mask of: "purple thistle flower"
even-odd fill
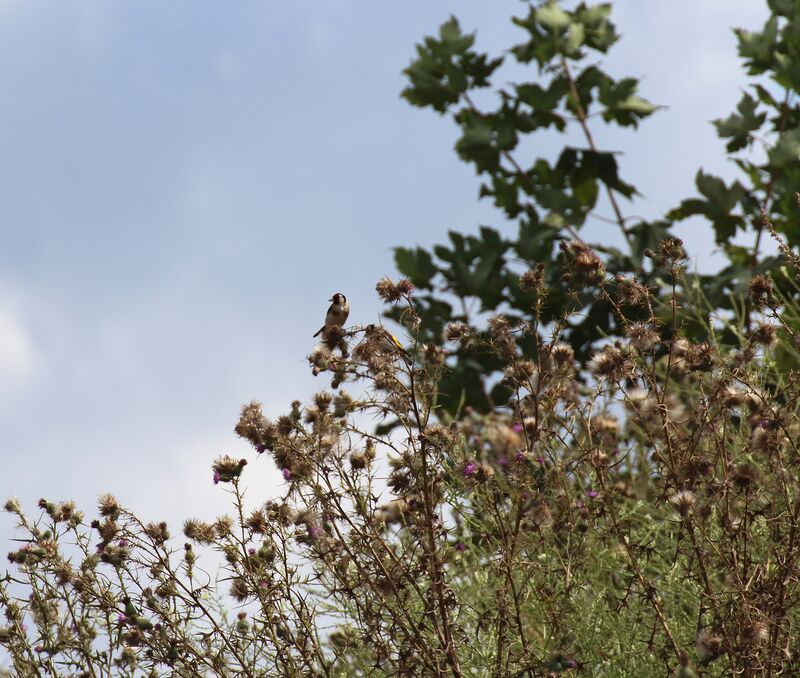
[[[596,498],[599,494],[600,493],[593,489],[586,493],[589,498]]]
[[[123,538],[119,540],[119,544],[118,544],[120,548],[124,548],[128,547],[129,544],[127,540]]]
[[[543,466],[546,462],[546,460],[544,456],[543,455],[539,455],[536,459],[538,463],[542,464]]]
[[[221,476],[218,470],[214,470],[213,478],[213,482],[215,486],[217,484],[221,481]]]
[[[308,534],[312,539],[316,539],[322,536],[323,531],[320,527],[314,526],[310,526],[308,529]]]
[[[515,455],[515,461],[517,462],[521,462],[525,460],[526,456],[525,452],[521,450],[518,450]]]
[[[255,448],[258,454],[262,454],[266,450],[266,446],[260,443],[255,446]]]
[[[456,550],[460,552],[464,552],[466,549],[466,545],[462,542],[458,542],[455,546]]]
[[[498,465],[502,467],[504,467],[508,466],[508,459],[503,455],[499,455],[496,460]]]
[[[117,620],[120,625],[124,624],[126,622],[126,618],[125,614],[121,613],[120,612],[117,616]]]
[[[287,467],[282,470],[282,474],[285,481],[290,481],[292,477],[292,473],[291,472]]]
[[[520,423],[515,423],[512,428],[517,433],[519,433],[523,431],[523,425]]]
[[[477,466],[474,462],[470,462],[463,468],[463,475],[466,477],[470,477],[474,475],[477,471]]]

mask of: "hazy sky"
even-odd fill
[[[439,0],[435,2],[318,1],[154,2],[0,0],[0,455],[0,497],[16,495],[30,508],[41,495],[53,500],[74,498],[90,510],[97,494],[108,489],[146,518],[167,517],[174,526],[183,516],[213,517],[228,505],[223,491],[211,483],[210,462],[219,454],[247,455],[252,500],[266,496],[279,480],[270,460],[255,457],[231,432],[241,403],[257,397],[273,415],[329,383],[313,379],[304,363],[332,292],[342,291],[352,300],[352,322],[373,322],[381,309],[373,292],[376,280],[394,271],[391,247],[439,242],[450,228],[469,232],[482,222],[512,232],[489,203],[478,203],[473,169],[459,162],[452,149],[456,134],[452,121],[410,106],[398,97],[415,43],[454,13],[466,29],[478,29],[478,47],[497,51],[523,39],[508,17],[526,9],[518,0]],[[641,94],[668,107],[644,123],[636,134],[595,130],[600,147],[622,151],[621,170],[646,196],[624,212],[656,217],[691,193],[697,168],[732,176],[709,120],[730,114],[744,84],[730,27],[760,28],[767,11],[761,0],[619,0],[612,15],[624,37],[606,63],[611,74],[642,76]],[[711,236],[689,224],[681,232],[702,268],[714,267]],[[10,533],[11,519],[2,519],[0,537]],[[599,223],[591,229],[595,237],[609,237]]]

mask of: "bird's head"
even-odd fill
[[[336,293],[331,297],[330,301],[335,304],[345,304],[346,302],[346,298],[344,294],[340,293]]]

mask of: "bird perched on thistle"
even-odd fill
[[[368,339],[373,341],[377,340],[378,344],[383,352],[389,354],[397,354],[401,356],[405,362],[410,363],[410,359],[400,340],[382,325],[370,324],[365,327],[365,334]]]
[[[312,336],[317,337],[325,331],[334,328],[332,327],[342,328],[349,315],[350,307],[344,294],[340,293],[336,293],[328,300],[332,302],[327,311],[325,319],[325,324]]]

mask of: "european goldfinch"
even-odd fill
[[[346,321],[349,315],[350,308],[345,295],[336,292],[329,301],[332,302],[326,313],[325,322],[324,326],[317,331],[313,336],[316,337],[325,331],[334,327],[342,327]]]
[[[406,363],[410,361],[405,349],[401,343],[391,332],[381,325],[370,324],[365,328],[367,336],[380,336],[383,341],[382,350],[386,353],[395,353],[400,355]]]

